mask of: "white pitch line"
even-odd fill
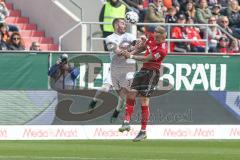
[[[55,157],[39,156],[0,156],[0,159],[5,159],[3,160],[9,159],[7,160],[16,159],[34,159],[38,160],[45,159],[43,160],[47,159],[46,160],[52,159],[52,160],[56,159],[60,159],[75,160],[121,160],[125,158],[111,158],[107,157],[105,158],[89,157]],[[134,160],[176,160],[174,159],[148,159],[140,158],[142,159],[137,158],[135,159],[131,159]]]

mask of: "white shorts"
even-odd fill
[[[108,72],[107,71],[107,76],[106,77],[103,81],[103,84],[108,84],[112,86],[113,86],[111,74],[110,68]]]
[[[121,68],[116,67],[112,67],[111,70],[111,76],[114,89],[119,90],[122,88],[126,88],[126,89],[130,90],[131,86],[135,71],[136,71],[136,67],[134,66],[132,67],[127,68],[125,67]]]

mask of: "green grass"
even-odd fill
[[[72,141],[0,141],[0,160],[40,160],[44,159],[49,160],[113,160],[181,160],[240,160],[240,140],[222,140],[224,141],[216,140],[206,140],[202,141],[188,140],[148,140],[141,142],[133,142],[129,140],[84,140],[76,140]]]

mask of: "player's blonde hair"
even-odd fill
[[[162,26],[158,26],[155,28],[155,32],[162,34],[165,34],[166,32],[165,28],[162,27]]]

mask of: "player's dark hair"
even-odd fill
[[[121,20],[124,20],[124,18],[115,18],[112,23],[113,28],[115,25],[116,24]]]

